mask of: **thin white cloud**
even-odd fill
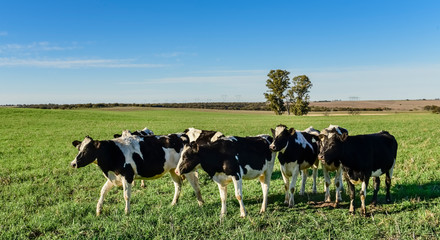
[[[22,52],[31,51],[35,52],[42,51],[57,51],[72,50],[82,48],[75,43],[67,46],[61,46],[44,41],[42,42],[33,42],[29,44],[8,44],[0,45],[0,53],[11,53]]]
[[[133,60],[129,59],[54,59],[50,60],[46,59],[29,59],[7,58],[0,58],[0,67],[27,67],[50,68],[61,68],[65,69],[74,68],[157,68],[164,67],[167,65],[157,64],[138,63]]]
[[[4,31],[0,31],[0,36],[7,36],[8,34],[8,32]]]

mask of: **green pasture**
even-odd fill
[[[97,110],[47,110],[0,108],[0,239],[123,239],[127,238],[140,239],[439,239],[440,230],[440,115],[425,113],[417,113],[363,116],[278,116],[260,113],[238,112],[209,112],[192,110],[134,109],[127,111]],[[342,205],[338,208],[321,204],[324,198],[324,181],[320,169],[318,180],[318,194],[311,194],[311,181],[309,177],[305,196],[295,195],[295,208],[284,207],[284,191],[278,161],[275,166],[270,188],[268,210],[265,214],[259,214],[262,198],[260,185],[257,180],[244,182],[244,201],[248,214],[246,218],[239,218],[239,206],[235,198],[232,183],[228,188],[228,216],[220,221],[220,199],[217,186],[203,171],[199,171],[201,190],[206,205],[199,207],[189,183],[185,181],[179,203],[175,206],[170,205],[175,190],[169,174],[158,180],[148,181],[144,190],[138,181],[133,188],[130,215],[125,215],[122,189],[113,188],[106,198],[101,216],[95,217],[95,210],[101,187],[106,181],[98,167],[92,164],[80,169],[71,169],[69,165],[78,152],[70,143],[74,140],[82,140],[87,135],[99,140],[111,139],[114,134],[126,129],[136,130],[148,127],[158,134],[164,134],[180,132],[189,127],[221,131],[226,135],[246,136],[267,133],[279,123],[298,129],[305,129],[311,125],[320,130],[331,124],[337,124],[348,129],[352,135],[376,132],[385,129],[396,137],[399,146],[391,190],[392,204],[385,204],[384,180],[379,193],[379,203],[377,207],[367,206],[368,216],[359,215],[360,203],[358,192],[356,201],[357,211],[353,217],[348,211],[348,196],[344,191]],[[367,204],[372,200],[372,181],[370,181],[367,197]],[[334,186],[332,185],[332,200],[334,200]]]

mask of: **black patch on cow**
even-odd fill
[[[183,139],[176,134],[169,134],[171,135],[164,136],[160,136],[159,140],[164,148],[173,148],[177,153],[181,153],[180,152],[183,147],[183,143],[184,145]]]
[[[135,156],[133,153],[133,158],[136,164],[137,171],[140,176],[147,178],[153,177],[164,172],[164,167],[166,159],[165,158],[165,152],[163,151],[161,142],[154,136],[148,136],[142,138],[143,140],[139,142],[140,148],[142,155],[143,159],[139,155]]]
[[[125,165],[125,158],[120,148],[112,141],[99,141],[98,148],[99,151],[97,159],[98,166],[99,166],[106,176],[108,176],[108,172],[111,171],[115,172],[115,174],[121,174],[125,176],[124,163]]]

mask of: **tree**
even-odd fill
[[[301,76],[297,76],[292,79],[293,85],[291,89],[289,89],[287,94],[288,98],[291,103],[290,107],[292,112],[296,115],[299,116],[305,115],[310,111],[309,102],[310,97],[309,96],[309,90],[313,85],[310,80],[306,75],[299,75]]]
[[[265,97],[269,103],[269,108],[275,112],[275,114],[280,115],[287,110],[284,104],[285,95],[285,91],[288,89],[290,80],[288,75],[291,74],[287,71],[278,69],[276,70],[272,70],[266,75],[270,78],[266,80],[266,85],[269,89],[267,93],[264,93]]]

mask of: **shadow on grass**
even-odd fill
[[[440,198],[440,181],[434,181],[423,184],[396,184],[391,186],[391,197],[392,201],[389,205],[385,203],[385,186],[384,181],[381,182],[381,186],[378,195],[378,204],[374,206],[370,204],[372,200],[373,189],[371,180],[367,190],[367,196],[366,200],[368,216],[371,214],[394,214],[406,211],[414,211],[420,208],[430,206],[433,204],[439,204],[435,201]],[[305,195],[300,196],[296,190],[295,197],[295,205],[306,203],[307,207],[305,208],[316,209],[326,209],[330,210],[337,209],[347,209],[348,212],[350,198],[345,181],[344,182],[344,190],[342,194],[342,201],[336,206],[334,202],[335,192],[333,188],[330,193],[331,195],[332,202],[328,203],[324,202],[324,193],[318,186],[318,194],[313,194],[306,191]],[[288,207],[283,204],[284,200],[284,194],[269,194],[269,204],[279,204],[288,208]],[[356,193],[355,202],[356,212],[360,207],[360,186],[356,186]],[[279,170],[273,172],[272,179],[282,179],[281,173]],[[317,176],[323,176],[322,171],[320,168]],[[258,201],[247,201],[252,204]]]

